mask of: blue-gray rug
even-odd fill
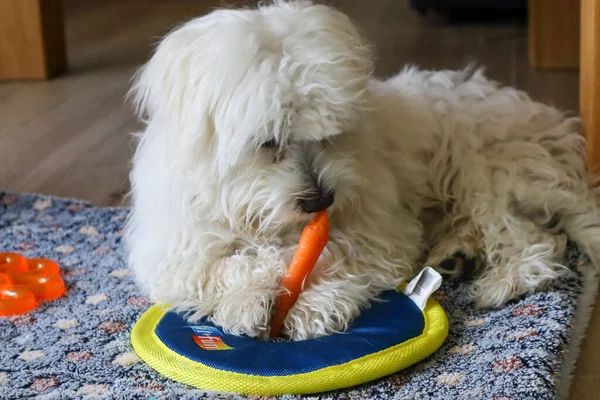
[[[121,241],[127,210],[120,208],[97,208],[81,201],[33,195],[18,195],[0,192],[0,251],[17,251],[29,257],[46,257],[60,262],[68,289],[67,297],[44,304],[37,310],[22,316],[0,319],[0,399],[71,399],[94,398],[119,399],[225,399],[241,397],[228,394],[206,393],[162,377],[138,359],[130,344],[129,333],[134,323],[151,303],[138,291],[125,264]],[[574,272],[573,276],[542,292],[528,296],[499,310],[477,310],[465,295],[468,283],[445,282],[435,296],[447,311],[450,321],[450,335],[445,343],[433,356],[406,370],[375,382],[346,390],[308,397],[318,399],[554,399],[570,372],[573,356],[581,337],[571,338],[575,325],[580,332],[585,315],[579,315],[577,304],[585,289],[587,262],[574,245],[569,247],[566,263]],[[303,396],[283,396],[289,400]]]

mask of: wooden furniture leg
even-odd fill
[[[588,142],[588,169],[595,173],[600,172],[600,19],[600,0],[581,0],[581,53],[580,76],[580,112],[582,120],[582,131]],[[581,349],[576,369],[571,386],[571,399],[595,399],[599,397],[598,393],[600,374],[600,293],[596,298],[596,302]]]
[[[580,21],[580,0],[529,0],[528,6],[529,54],[531,67],[543,69],[570,69],[579,67]]]
[[[588,142],[588,168],[593,173],[600,172],[600,52],[600,1],[594,0],[582,0],[581,27],[581,55],[580,78],[580,112],[583,122],[583,132]]]
[[[0,80],[27,79],[46,79],[54,76],[64,70],[66,66],[66,57],[62,8],[61,0],[0,0]]]

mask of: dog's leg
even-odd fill
[[[308,284],[306,289],[301,292],[297,301],[286,318],[283,331],[284,335],[294,340],[304,340],[319,337],[346,330],[354,318],[376,298],[382,290],[393,288],[402,281],[409,279],[411,275],[407,273],[399,274],[400,278],[386,271],[373,267],[370,276],[359,272],[353,272],[353,268],[343,262],[338,263]],[[388,281],[384,285],[382,281]]]
[[[486,265],[481,275],[477,277],[472,286],[471,293],[479,307],[498,307],[510,300],[526,293],[531,293],[538,289],[542,288],[554,280],[569,273],[568,269],[561,265],[566,247],[566,236],[542,228],[532,221],[512,214],[507,214],[500,218],[491,219],[486,223],[482,223],[482,228]]]
[[[415,218],[407,214],[400,218],[402,229],[398,229],[395,224],[379,224],[377,229],[369,230],[369,235],[364,235],[361,229],[345,229],[340,232],[332,232],[332,238],[319,262],[305,283],[305,288],[290,311],[284,323],[283,333],[294,340],[304,340],[346,330],[353,319],[383,291],[396,288],[400,283],[413,277],[422,255],[422,226]]]
[[[280,281],[286,270],[288,261],[283,250],[266,247],[240,248],[233,254],[217,258],[211,261],[197,262],[201,257],[190,256],[187,260],[170,260],[160,273],[160,278],[152,289],[154,300],[163,303],[172,304],[176,310],[184,312],[190,322],[206,317],[232,334],[263,338],[267,337],[273,304],[276,296],[280,289]]]
[[[499,306],[513,298],[542,288],[555,279],[569,273],[568,269],[562,265],[567,237],[579,244],[588,255],[596,268],[600,268],[600,215],[597,204],[598,200],[593,190],[587,188],[585,181],[574,182],[563,178],[559,183],[539,181],[525,182],[515,186],[515,196],[509,206],[502,207],[503,202],[495,209],[491,206],[486,213],[480,214],[476,222],[481,228],[484,244],[483,252],[486,258],[486,268],[480,277],[475,281],[472,293],[479,306]],[[493,204],[491,197],[486,203]]]
[[[515,174],[503,174],[497,169],[493,187],[511,188],[497,193],[495,197],[481,198],[474,214],[483,234],[487,267],[474,284],[473,294],[478,306],[498,306],[515,297],[532,292],[569,273],[568,269],[562,265],[567,236],[581,245],[596,266],[600,266],[600,217],[594,192],[587,186],[582,147],[577,133],[565,135],[558,130],[560,136],[553,131],[546,133],[547,138],[540,147],[531,146],[529,156],[518,160],[520,167]],[[543,133],[538,136],[545,137]]]
[[[370,287],[368,280],[365,276],[353,275],[343,272],[345,265],[337,265],[340,271],[311,283],[299,296],[298,300],[290,311],[284,323],[283,334],[293,340],[303,340],[319,337],[346,330],[353,319],[358,316],[362,308],[367,307],[370,301],[377,295],[377,291]]]
[[[273,305],[280,287],[280,280],[285,272],[286,264],[277,257],[258,258],[250,255],[229,257],[225,262],[220,271],[216,270],[211,277],[218,286],[212,295],[217,302],[209,318],[215,323],[223,327],[227,332],[239,335],[246,335],[263,339],[267,338]]]

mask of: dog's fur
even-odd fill
[[[345,329],[354,317],[380,293],[413,276],[425,263],[459,275],[460,262],[451,271],[444,260],[455,257],[474,260],[477,274],[472,284],[472,298],[481,306],[500,306],[509,300],[538,289],[570,272],[561,264],[567,236],[579,243],[597,266],[600,259],[600,218],[585,169],[585,143],[578,131],[578,122],[512,88],[498,86],[477,70],[431,72],[408,68],[387,81],[372,78],[373,62],[368,45],[345,14],[307,1],[276,2],[253,10],[218,10],[182,25],[163,39],[149,63],[138,74],[134,87],[135,101],[146,122],[132,166],[133,210],[126,234],[131,268],[152,299],[191,312],[189,319],[207,316],[230,332],[264,338],[268,329],[273,303],[302,229],[314,214],[302,211],[301,201],[334,192],[335,202],[329,209],[332,221],[332,238],[285,322],[284,332],[297,341]]]

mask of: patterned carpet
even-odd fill
[[[150,304],[135,286],[125,265],[121,241],[127,210],[118,208],[95,208],[84,202],[33,195],[18,195],[0,192],[0,251],[17,251],[26,255],[52,258],[60,263],[68,289],[67,297],[42,305],[38,310],[22,316],[0,319],[0,399],[70,399],[93,398],[122,399],[227,399],[241,397],[227,394],[206,393],[163,378],[138,359],[130,346],[129,333],[134,323]],[[333,399],[555,399],[563,376],[568,376],[581,335],[570,342],[572,331],[587,323],[584,313],[575,320],[577,305],[584,287],[585,258],[571,245],[566,262],[574,272],[573,276],[544,292],[531,295],[500,310],[480,311],[465,299],[466,283],[445,282],[435,296],[447,311],[450,321],[450,336],[436,354],[407,370],[373,383],[350,389],[306,398]],[[302,396],[284,396],[290,399]]]

